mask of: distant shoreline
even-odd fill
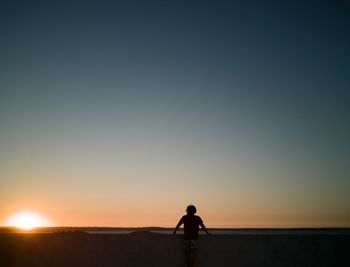
[[[75,233],[100,234],[128,234],[140,232],[149,232],[159,234],[165,234],[167,235],[172,234],[174,228],[164,227],[69,227],[40,227],[30,230],[24,230],[14,227],[0,227],[0,233],[26,233],[31,234],[48,233],[46,234]],[[286,235],[290,234],[295,235],[295,234],[308,235],[316,234],[327,235],[350,235],[350,227],[304,227],[300,228],[210,228],[210,232],[215,235],[262,235],[266,234],[271,235]],[[181,228],[178,234],[183,233]],[[205,234],[202,230],[199,234]]]

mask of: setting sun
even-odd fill
[[[24,230],[30,230],[37,227],[42,227],[51,226],[51,224],[49,220],[40,214],[29,211],[22,211],[24,212],[19,212],[9,217],[9,218],[6,223],[7,226],[14,226]]]

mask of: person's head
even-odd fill
[[[188,215],[194,215],[197,211],[195,206],[191,204],[192,205],[187,206],[187,207],[186,211]]]

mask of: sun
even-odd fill
[[[48,219],[41,215],[37,213],[29,211],[24,211],[16,213],[11,216],[10,216],[6,223],[7,226],[12,226],[17,227],[23,230],[31,230],[37,227],[44,227],[51,226],[51,222]]]

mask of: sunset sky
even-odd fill
[[[269,227],[350,226],[350,6],[341,1],[51,1],[8,1],[0,1],[0,226],[11,214],[24,210],[34,211],[46,216],[57,226],[175,226],[188,204],[194,203],[208,227]]]

